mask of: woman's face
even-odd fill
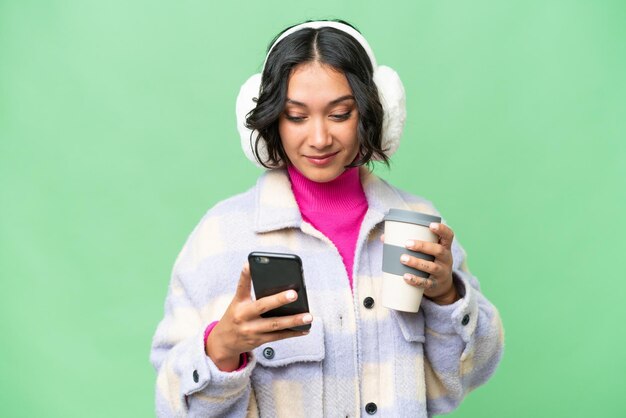
[[[285,108],[279,119],[279,132],[283,147],[290,162],[308,179],[318,182],[329,182],[344,172],[345,166],[353,162],[359,150],[357,135],[358,113],[352,91],[344,74],[327,65],[312,62],[298,65],[293,69],[289,79]]]

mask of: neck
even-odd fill
[[[321,183],[308,179],[293,166],[289,165],[288,170],[295,197],[300,207],[305,207],[309,210],[316,211],[327,211],[329,210],[340,211],[350,210],[360,206],[366,201],[364,192],[361,184],[358,166],[346,169],[340,176],[328,182]]]

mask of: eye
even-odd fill
[[[348,111],[350,112],[339,114],[333,114],[329,116],[334,120],[339,121],[343,121],[349,119],[352,113],[352,111]]]
[[[290,121],[295,122],[302,122],[305,118],[306,117],[290,115],[286,113],[285,114],[285,118]]]

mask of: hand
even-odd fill
[[[431,223],[429,229],[434,233],[439,236],[439,243],[433,243],[417,240],[409,240],[405,243],[407,249],[434,256],[435,258],[432,262],[414,257],[407,254],[402,255],[400,261],[407,266],[423,271],[431,275],[427,278],[423,278],[412,274],[406,273],[404,276],[405,281],[412,286],[420,287],[424,289],[424,296],[441,305],[451,304],[460,298],[453,283],[452,272],[453,259],[451,249],[454,233],[449,227],[444,224],[438,223]]]
[[[236,370],[239,365],[240,354],[247,352],[265,343],[282,339],[306,335],[309,331],[296,331],[287,329],[312,322],[312,316],[308,313],[282,317],[262,318],[260,315],[270,310],[292,302],[297,299],[297,292],[290,290],[253,301],[251,297],[251,278],[248,264],[246,263],[241,273],[235,296],[221,319],[209,335],[206,342],[205,351],[220,370],[227,371]]]

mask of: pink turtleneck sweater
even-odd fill
[[[342,258],[348,277],[351,289],[353,285],[353,278],[352,274],[356,244],[361,224],[368,207],[367,200],[361,184],[358,167],[349,168],[334,180],[324,183],[315,182],[307,178],[294,167],[290,165],[288,171],[294,195],[302,215],[303,220],[311,224],[333,242]]]

